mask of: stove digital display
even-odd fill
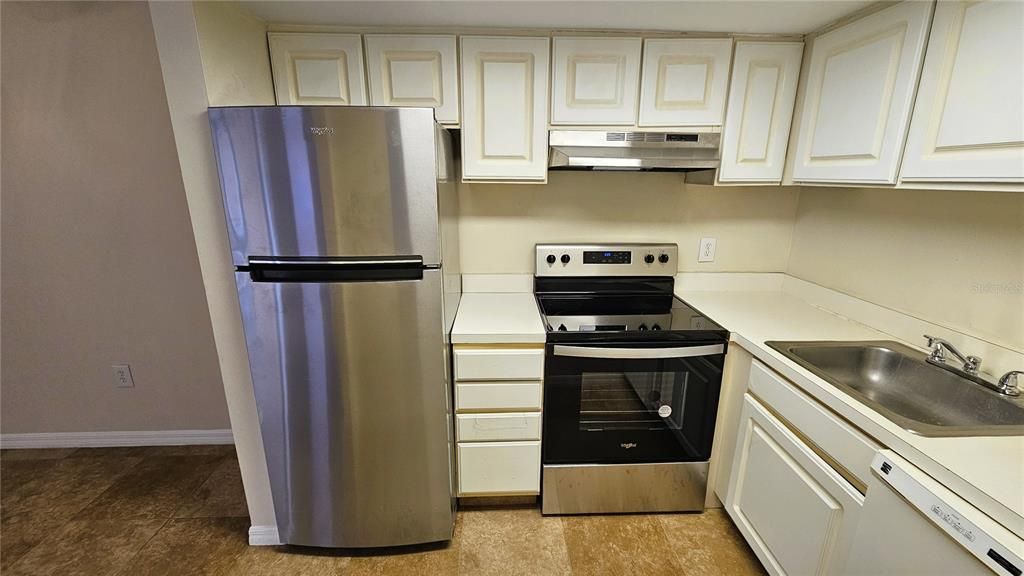
[[[631,251],[584,251],[583,256],[583,264],[631,264]]]

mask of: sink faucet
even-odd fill
[[[962,370],[969,374],[976,375],[981,365],[982,359],[975,356],[962,354],[949,342],[941,338],[927,335],[924,335],[928,343],[928,347],[932,350],[927,361],[941,366],[945,364],[945,352],[948,352],[963,364]]]
[[[1018,396],[1020,392],[1017,381],[1018,375],[1024,375],[1024,371],[1016,370],[1012,370],[1003,375],[998,382],[999,391],[1005,394],[1013,396]]]
[[[927,335],[923,335],[927,340],[928,346],[931,352],[927,358],[928,363],[967,378],[974,382],[985,386],[1005,395],[1016,396],[1020,394],[1017,379],[1018,375],[1024,375],[1024,371],[1016,370],[1009,371],[995,382],[994,377],[979,372],[982,359],[976,356],[962,354],[950,343],[944,339]],[[957,368],[946,363],[945,355],[947,352],[953,356],[962,363],[962,368]]]

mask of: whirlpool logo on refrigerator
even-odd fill
[[[620,446],[624,449],[631,449],[636,447],[638,445],[635,443],[632,442],[628,443],[621,443]]]
[[[309,127],[308,130],[311,135],[318,136],[333,136],[335,133],[335,129],[332,127]]]

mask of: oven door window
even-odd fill
[[[583,357],[548,354],[546,371],[544,415],[544,463],[589,463],[701,461],[709,459],[721,381],[724,352],[693,357],[667,358],[613,358]]]

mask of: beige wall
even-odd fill
[[[2,338],[4,343],[2,423],[3,433],[228,428],[228,419],[212,334],[147,5],[143,3],[3,3],[2,8],[2,203]],[[110,364],[130,362],[137,386],[133,389],[115,389]]]
[[[193,2],[194,16],[200,43],[202,62],[210,106],[275,105],[275,101],[265,23],[241,8],[237,1]]]
[[[533,244],[540,242],[576,242],[625,241],[678,243],[680,250],[680,271],[735,271],[780,272],[786,269],[798,193],[796,188],[762,187],[716,187],[683,184],[680,173],[550,172],[547,185],[507,184],[464,184],[460,191],[460,235],[463,273],[534,273]],[[697,264],[698,241],[704,236],[717,237],[716,261]]]
[[[795,276],[1003,346],[1024,350],[1024,194],[965,191],[804,188],[799,200],[788,272]]]

